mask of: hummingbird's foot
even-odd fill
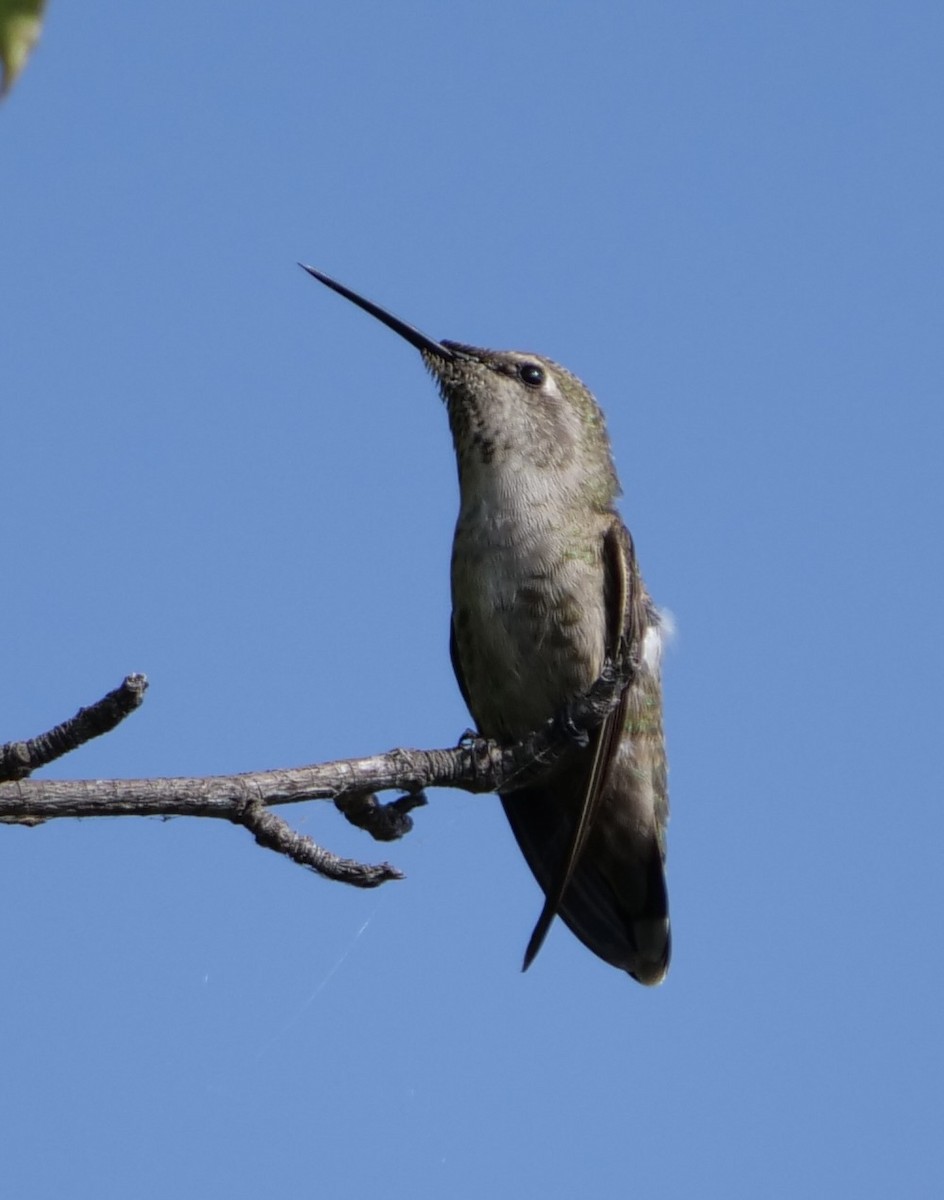
[[[589,732],[577,723],[572,705],[568,702],[555,716],[552,723],[555,733],[567,741],[572,743],[581,749],[585,749],[589,746],[590,738]]]
[[[621,638],[616,657],[606,657],[599,677],[585,695],[577,697],[566,703],[551,721],[551,730],[555,736],[584,750],[589,746],[591,732],[598,727],[615,708],[622,693],[637,673],[637,663],[626,640]]]

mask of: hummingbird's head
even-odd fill
[[[460,469],[495,463],[507,467],[546,469],[599,483],[601,505],[611,505],[619,491],[602,411],[585,385],[565,368],[543,356],[529,352],[489,350],[443,340],[444,356],[431,347],[420,348],[425,363],[436,379],[447,409]]]

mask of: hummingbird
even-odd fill
[[[602,411],[590,391],[568,370],[538,353],[483,349],[448,340],[437,341],[318,270],[299,263],[312,276],[383,323],[417,349],[438,386],[447,411],[458,467],[460,502],[452,552],[450,652],[459,687],[481,736],[509,744],[540,728],[589,688],[622,645],[628,645],[637,667],[614,712],[582,745],[577,737],[551,766],[522,786],[508,788],[499,796],[516,840],[546,899],[526,950],[522,969],[529,968],[557,915],[593,953],[647,986],[662,982],[669,966],[671,939],[664,868],[668,814],[667,769],[663,735],[660,666],[666,624],[643,584],[630,534],[614,506],[620,490]]]

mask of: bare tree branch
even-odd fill
[[[0,782],[0,823],[36,825],[52,819],[127,816],[185,816],[224,819],[247,828],[259,843],[328,878],[367,888],[403,876],[390,864],[371,865],[340,858],[293,830],[271,807],[311,800],[331,799],[347,819],[383,842],[397,839],[412,829],[410,810],[426,803],[424,788],[456,788],[475,793],[513,790],[530,782],[575,743],[580,745],[617,705],[621,693],[634,677],[636,662],[625,644],[616,661],[607,662],[601,675],[585,695],[572,702],[546,726],[509,747],[468,734],[457,747],[435,750],[395,749],[384,754],[294,768],[226,776],[63,781],[26,779],[29,770],[114,727],[141,702],[147,684],[144,676],[129,676],[121,687],[41,738],[0,747],[0,779],[5,768],[9,782]],[[375,793],[390,790],[406,793],[390,803],[380,803]]]

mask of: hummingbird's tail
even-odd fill
[[[559,904],[558,913],[570,929],[591,951],[647,986],[661,983],[667,972],[672,949],[662,845],[655,828],[626,818],[625,808],[607,796]],[[502,803],[520,847],[538,883],[546,893],[553,886],[573,821],[574,791],[556,781],[553,787],[527,789],[502,798]]]

